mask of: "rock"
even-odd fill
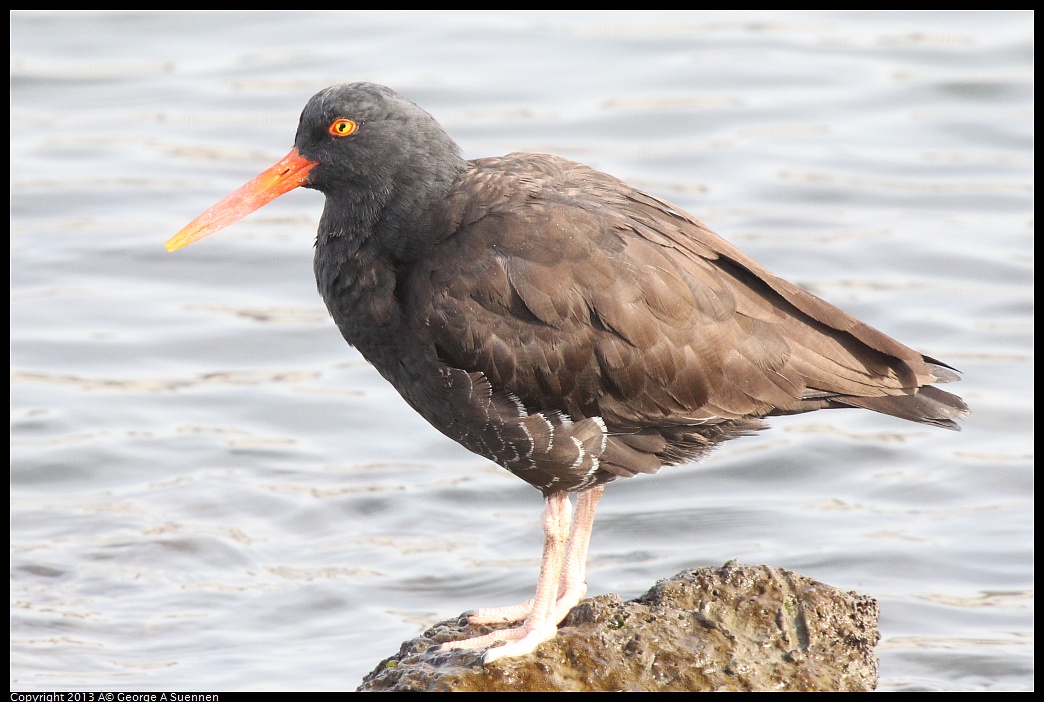
[[[489,633],[489,627],[469,625],[464,617],[435,625],[420,637],[404,643],[398,654],[383,661],[363,681],[360,691],[870,691],[877,685],[878,665],[873,649],[878,641],[878,605],[871,597],[844,592],[784,569],[729,563],[722,567],[688,570],[656,584],[645,594],[625,604],[613,593],[581,601],[560,625],[558,636],[528,655],[482,665],[480,651],[438,651],[438,643]]]

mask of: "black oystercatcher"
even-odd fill
[[[951,429],[968,410],[963,400],[932,385],[959,379],[947,364],[922,355],[766,270],[681,209],[591,168],[551,155],[521,153],[469,161],[430,114],[386,87],[365,82],[328,87],[312,98],[303,110],[293,149],[284,159],[208,210],[166,243],[173,251],[224,227],[295,187],[314,188],[327,195],[316,242],[314,268],[320,293],[340,331],[425,419],[444,434],[512,472],[544,493],[544,550],[535,598],[515,607],[472,611],[471,621],[485,623],[522,621],[521,626],[446,646],[477,648],[507,642],[486,652],[485,660],[524,654],[555,635],[557,624],[586,592],[585,561],[594,513],[605,483],[701,457],[718,443],[763,428],[762,417],[853,406]],[[570,519],[569,492],[578,492],[575,521]]]

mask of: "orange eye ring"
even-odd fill
[[[328,132],[332,135],[340,137],[349,136],[357,130],[358,125],[355,121],[344,118],[333,120],[328,129]]]

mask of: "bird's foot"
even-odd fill
[[[538,645],[555,637],[557,630],[556,624],[548,622],[541,624],[532,624],[528,620],[518,627],[494,631],[489,634],[459,641],[447,642],[441,645],[441,650],[489,648],[483,656],[483,662],[488,663],[500,658],[519,656],[532,652]],[[505,642],[503,646],[488,648],[502,642]]]
[[[469,623],[484,625],[523,621],[519,627],[498,630],[482,636],[446,643],[441,646],[441,650],[486,648],[501,642],[506,642],[504,646],[489,649],[482,659],[487,663],[500,658],[519,656],[533,651],[539,644],[551,639],[556,635],[558,625],[587,592],[587,583],[578,583],[559,595],[553,607],[550,617],[538,617],[533,611],[533,600],[517,605],[473,610],[466,615]]]
[[[532,599],[524,603],[509,606],[490,608],[482,608],[469,611],[465,615],[469,623],[483,625],[507,623],[524,621],[532,613],[533,601]]]
[[[524,621],[531,615],[533,608],[533,599],[523,603],[510,606],[491,608],[482,608],[469,611],[465,615],[469,623],[483,625],[499,624]],[[552,618],[556,624],[562,621],[569,612],[583,597],[587,591],[586,581],[568,585],[566,590],[560,591],[553,610]]]
[[[531,627],[527,624],[512,630],[506,630],[513,632],[510,640],[502,646],[488,649],[483,656],[483,663],[487,664],[499,659],[520,656],[533,652],[539,645],[554,638],[557,634],[557,624],[548,623],[545,627]]]

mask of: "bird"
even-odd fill
[[[720,443],[764,429],[765,418],[835,408],[859,408],[953,430],[970,409],[962,399],[935,386],[961,377],[954,367],[917,352],[766,269],[681,208],[598,170],[554,155],[527,153],[465,160],[460,148],[430,113],[388,87],[365,81],[330,86],[309,99],[302,112],[293,147],[288,155],[199,216],[165,243],[171,252],[230,225],[296,187],[316,189],[326,196],[315,243],[314,269],[319,293],[342,336],[437,430],[542,491],[544,544],[535,596],[520,605],[471,610],[470,623],[518,625],[442,646],[483,651],[483,663],[527,654],[555,636],[558,624],[586,593],[586,559],[596,507],[607,483],[701,458]]]

